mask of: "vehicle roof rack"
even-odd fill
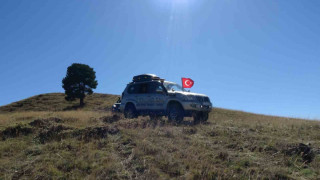
[[[140,75],[134,76],[132,81],[134,82],[138,82],[153,81],[151,80],[157,81],[161,80],[160,77],[157,76],[153,74],[144,74]]]

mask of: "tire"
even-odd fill
[[[135,106],[133,104],[129,104],[125,107],[124,112],[125,119],[126,118],[131,119],[139,117],[137,115],[137,112]]]
[[[170,104],[167,109],[168,119],[169,122],[173,122],[177,124],[179,124],[183,121],[184,115],[184,111],[180,104],[174,103],[175,104]]]
[[[197,124],[201,122],[206,122],[207,121],[209,116],[207,112],[200,112],[196,113],[193,117],[194,119],[194,124]]]
[[[201,117],[200,113],[196,113],[193,115],[194,123],[195,124],[196,124],[200,123],[201,119]]]
[[[202,122],[206,122],[207,121],[209,117],[209,113],[207,112],[203,112],[202,115],[203,113],[202,118]]]

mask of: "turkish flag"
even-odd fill
[[[192,79],[188,78],[182,78],[182,82],[183,88],[190,88],[194,85],[194,81]]]

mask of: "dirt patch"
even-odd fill
[[[218,133],[216,131],[212,130],[208,132],[208,134],[211,138],[212,137],[218,136]]]
[[[39,127],[45,127],[49,125],[49,123],[45,121],[40,119],[37,119],[29,123],[30,126],[41,128]]]
[[[143,128],[144,123],[145,125],[145,120],[141,120],[139,121],[132,121],[120,122],[119,125],[120,126],[126,129],[134,129],[139,128],[137,127]]]
[[[68,127],[61,125],[53,125],[48,122],[50,121],[44,120],[36,120],[32,122],[31,121],[32,126],[41,128],[39,131],[38,135],[34,138],[37,140],[42,144],[44,144],[51,141],[61,141],[62,139],[69,138],[76,138],[87,142],[91,140],[92,139],[101,139],[106,138],[108,134],[113,135],[119,133],[119,129],[116,127],[102,126],[104,127],[90,127],[83,129],[76,129],[69,127]]]
[[[4,131],[0,132],[0,138],[1,136],[2,140],[5,140],[7,138],[12,138],[17,137],[23,135],[27,135],[33,132],[32,129],[32,128],[21,126],[23,125],[16,125],[18,126],[10,127],[6,128]]]
[[[301,156],[304,162],[308,163],[312,162],[315,157],[315,154],[311,146],[301,143],[299,144],[289,145],[287,148],[282,151],[285,155],[291,156],[293,155],[297,155]]]
[[[39,142],[43,144],[49,141],[56,140],[60,141],[63,138],[68,134],[61,133],[62,131],[71,129],[73,128],[62,126],[64,125],[60,125],[54,126],[54,125],[47,129],[44,129],[41,131],[40,132],[36,138],[37,140],[38,138]]]
[[[42,119],[37,119],[29,123],[30,126],[40,128],[44,128],[48,127],[53,123],[61,123],[62,121],[62,119],[54,117],[50,117],[52,118]]]
[[[190,127],[184,127],[182,131],[185,135],[186,134],[191,135],[196,134],[197,130],[196,128]]]
[[[232,144],[228,144],[226,147],[229,149],[237,149],[238,148],[238,144],[236,143],[230,143]]]
[[[108,134],[114,135],[115,134],[119,133],[119,129],[116,127],[111,127],[105,126],[107,127],[97,127],[93,128],[91,127],[79,130],[73,131],[72,135],[74,136],[72,137],[76,137],[80,140],[83,140],[87,142],[92,139],[101,139],[106,138]]]
[[[225,152],[219,152],[219,154],[215,157],[218,159],[223,160],[221,161],[225,161],[229,158],[229,154],[228,153],[224,151]]]
[[[106,123],[111,123],[116,122],[120,120],[120,116],[116,114],[115,114],[111,116],[104,116],[99,119]]]
[[[12,138],[17,137],[23,135],[27,135],[34,132],[38,132],[40,131],[39,135],[36,137],[41,141],[39,142],[43,143],[47,140],[52,138],[53,137],[55,133],[53,132],[60,132],[61,130],[70,129],[61,125],[57,126],[54,126],[51,124],[56,123],[61,123],[62,119],[54,117],[50,117],[52,118],[42,119],[36,119],[28,124],[32,127],[28,127],[28,125],[17,125],[13,127],[9,127],[4,130],[5,131],[0,132],[0,137],[3,141],[7,138]],[[40,130],[36,128],[41,128]]]
[[[154,128],[158,126],[163,126],[164,123],[161,121],[154,121],[147,119],[136,119],[132,120],[120,121],[121,122],[117,123],[118,126],[127,129],[134,129],[139,128],[143,129],[148,128]]]
[[[268,145],[266,147],[265,146],[263,150],[266,152],[273,154],[278,152],[278,150],[276,146]]]
[[[62,125],[51,125],[54,123],[60,123],[63,121],[59,118],[53,117],[45,119],[37,119],[29,123],[29,125],[35,128],[42,128],[38,131],[40,131],[36,137],[34,138],[37,140],[41,143],[43,144],[49,141],[56,140],[61,140],[62,136],[60,133],[61,131],[71,129],[70,127],[66,127]]]

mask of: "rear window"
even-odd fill
[[[134,85],[130,85],[128,88],[128,93],[131,94],[138,94],[140,89],[140,84],[136,84]]]

